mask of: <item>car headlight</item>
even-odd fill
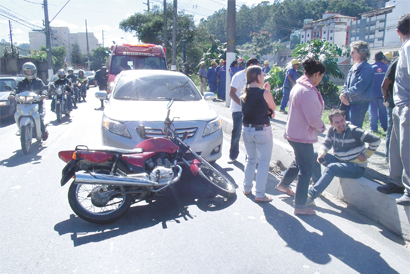
[[[103,120],[103,125],[106,129],[114,134],[126,137],[131,138],[131,136],[127,128],[123,123],[116,121],[110,119],[106,117],[104,117]]]
[[[214,120],[207,123],[207,125],[205,127],[203,134],[203,136],[206,136],[213,133],[217,131],[222,127],[222,123],[221,119],[218,118]]]
[[[9,101],[0,101],[0,106],[5,106],[10,105]]]

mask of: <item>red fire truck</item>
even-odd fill
[[[151,44],[116,44],[111,46],[111,55],[110,55],[107,68],[108,68],[108,94],[111,90],[112,85],[117,74],[118,74],[123,70],[148,69],[156,69],[167,70],[166,53],[166,48],[159,45]]]

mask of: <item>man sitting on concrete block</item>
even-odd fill
[[[327,167],[319,179],[309,190],[308,194],[307,205],[314,205],[314,199],[323,192],[335,177],[356,179],[363,176],[367,164],[367,160],[377,149],[381,141],[379,137],[353,125],[346,121],[345,116],[343,111],[337,109],[330,111],[329,118],[332,127],[328,131],[325,141],[318,151],[318,155],[317,162]],[[327,152],[333,148],[333,155]],[[366,149],[365,143],[369,144]]]

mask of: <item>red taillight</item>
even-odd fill
[[[166,53],[166,47],[163,47],[164,51],[165,55]]]
[[[68,150],[70,151],[60,151],[58,154],[59,158],[65,162],[67,163],[71,161],[73,158],[73,154],[76,152],[72,150]]]

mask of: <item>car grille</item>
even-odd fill
[[[163,133],[161,129],[146,127],[145,128],[145,138],[161,137],[165,137],[165,134]],[[176,129],[176,131],[179,137],[182,138],[184,133],[187,132],[188,132],[188,134],[187,138],[192,138],[195,134],[198,129],[197,127],[192,127],[194,128],[180,128]],[[136,128],[136,129],[138,133],[138,128]]]

